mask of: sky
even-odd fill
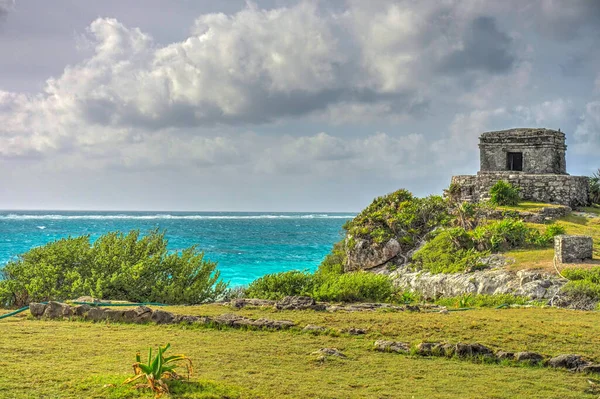
[[[414,0],[242,1],[107,0],[92,2],[73,0],[0,0],[0,209],[255,211],[360,211],[375,197],[404,187],[419,196],[441,193],[453,174],[475,174],[479,167],[477,139],[482,132],[517,127],[560,128],[567,136],[567,170],[572,175],[588,175],[600,167],[600,0],[418,1]]]

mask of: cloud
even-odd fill
[[[573,40],[587,33],[598,35],[600,34],[600,3],[596,0],[572,0],[567,2],[558,0],[536,0],[523,3],[525,13],[529,15],[534,23],[536,28],[543,34],[554,39],[568,41]]]
[[[600,101],[593,101],[586,104],[584,112],[580,119],[580,122],[576,129],[574,134],[576,141],[575,149],[578,153],[585,154],[593,154],[597,155],[600,151]]]
[[[469,27],[464,33],[461,41],[453,51],[445,57],[439,67],[441,71],[453,73],[461,72],[467,70],[480,70],[495,73],[501,73],[510,70],[514,64],[516,60],[511,38],[505,33],[499,30],[494,18],[487,16],[482,16],[474,19],[471,23]]]

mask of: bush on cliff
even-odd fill
[[[413,255],[413,266],[418,269],[427,271],[434,274],[441,273],[455,273],[480,269],[486,266],[479,260],[488,253],[478,252],[474,247],[474,243],[467,231],[462,228],[459,227],[442,231],[429,241]]]
[[[376,198],[372,203],[353,219],[347,222],[344,227],[351,239],[349,245],[357,239],[369,239],[380,245],[392,238],[396,238],[400,244],[403,250],[413,249],[425,235],[437,227],[447,224],[450,219],[447,202],[440,196],[431,196],[424,198],[414,197],[408,190],[401,189],[388,195]]]
[[[514,186],[508,182],[500,180],[490,189],[490,202],[495,205],[504,206],[514,206],[519,204],[520,200],[519,192],[519,188]]]
[[[309,296],[321,301],[345,302],[366,301],[380,302],[389,300],[394,292],[394,288],[390,279],[386,276],[363,272],[355,272],[343,274],[319,271],[314,273],[295,271],[289,271],[266,275],[252,282],[246,290],[245,295],[250,298],[254,298],[278,300],[286,296],[300,295]]]
[[[89,236],[62,239],[31,250],[19,256],[17,260],[9,262],[2,271],[3,278],[0,282],[0,304],[6,306],[23,306],[31,302],[72,299],[80,296],[89,295],[99,298],[140,302],[161,302],[171,304],[196,304],[217,298],[226,290],[226,284],[219,280],[219,273],[216,269],[216,263],[205,260],[203,253],[194,246],[174,253],[169,253],[164,233],[154,230],[142,238],[139,231],[132,231],[127,234],[116,232],[107,233],[91,244]]]

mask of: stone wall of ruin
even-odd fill
[[[573,207],[588,205],[589,198],[589,188],[588,179],[583,176],[578,176],[547,174],[530,174],[510,172],[480,172],[476,175],[452,176],[452,182],[461,185],[461,199],[468,201],[479,201],[489,199],[489,191],[494,184],[501,179],[521,188],[521,198],[525,200],[549,203],[556,203]]]

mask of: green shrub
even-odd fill
[[[331,253],[327,255],[321,263],[318,268],[318,273],[325,273],[342,274],[344,271],[344,265],[346,256],[344,248],[344,241],[342,240],[334,245]]]
[[[561,292],[569,295],[575,297],[586,297],[591,299],[596,300],[600,299],[600,284],[595,283],[589,280],[574,280],[568,282],[562,287]]]
[[[459,227],[442,231],[429,241],[413,255],[413,264],[416,268],[434,273],[455,273],[480,269],[484,266],[479,259],[488,254],[487,252],[478,252],[475,248],[472,240],[467,231]]]
[[[423,237],[437,227],[448,223],[450,219],[447,202],[441,196],[432,196],[425,198],[416,198],[409,192],[403,189],[382,197],[377,198],[355,218],[345,224],[344,228],[353,240],[359,238],[369,239],[381,244],[394,237],[399,241],[403,250],[413,249]]]
[[[500,220],[491,222],[487,224],[479,226],[470,232],[476,247],[480,250],[489,250],[493,252],[497,252],[525,246],[545,245],[541,239],[541,235],[537,229],[528,227],[523,221],[511,218],[507,218]]]
[[[514,206],[519,204],[520,200],[519,192],[519,188],[514,186],[506,181],[500,180],[490,189],[490,202],[496,205]]]
[[[382,302],[390,300],[394,292],[394,288],[391,279],[386,276],[367,272],[354,272],[338,275],[318,275],[317,280],[311,296],[316,300],[322,301],[345,302]]]
[[[390,299],[394,291],[393,285],[390,279],[386,276],[363,272],[355,272],[342,274],[318,272],[314,274],[297,271],[288,271],[264,276],[252,282],[246,290],[246,297],[276,300],[289,296],[297,295],[310,296],[317,300],[326,301],[354,302],[359,301],[385,301]]]
[[[268,274],[251,282],[246,291],[246,296],[250,298],[255,298],[277,300],[286,296],[305,295],[311,295],[314,285],[314,274],[307,272],[292,270],[292,271]]]
[[[23,306],[31,302],[71,299],[86,295],[107,299],[141,302],[161,302],[171,304],[196,304],[215,299],[225,292],[227,284],[219,280],[219,273],[216,269],[216,263],[204,260],[204,254],[194,246],[180,251],[169,253],[164,233],[154,230],[142,238],[139,231],[132,231],[127,234],[116,232],[107,233],[91,244],[89,236],[62,239],[31,250],[19,256],[17,260],[9,262],[2,271],[3,278],[0,282],[0,304],[7,306]]]

